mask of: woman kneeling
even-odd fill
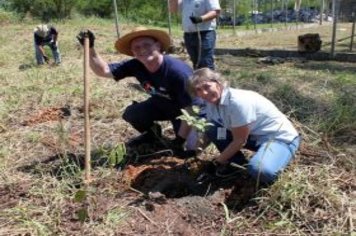
[[[300,143],[300,137],[298,133],[286,116],[269,100],[263,96],[255,92],[247,90],[231,88],[227,86],[220,74],[207,68],[203,68],[195,71],[190,82],[190,89],[193,95],[202,98],[206,103],[206,110],[207,120],[214,125],[210,126],[206,132],[207,137],[217,148],[221,153],[213,159],[224,168],[217,168],[216,175],[222,177],[230,175],[236,168],[232,167],[231,163],[242,165],[246,163],[249,174],[256,179],[263,183],[270,183],[274,181],[282,170],[291,162]],[[256,152],[247,163],[244,155],[241,151],[242,147]]]

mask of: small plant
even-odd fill
[[[204,139],[204,134],[208,126],[212,126],[213,124],[207,121],[206,118],[202,117],[199,116],[200,112],[200,108],[196,106],[193,106],[191,111],[189,113],[187,110],[181,109],[182,113],[183,114],[177,118],[187,122],[187,124],[195,129],[197,133],[197,140],[195,144],[194,145],[196,149],[196,150],[201,151],[207,146],[207,140]]]
[[[99,147],[99,148],[94,154],[94,159],[99,159],[95,161],[101,162],[102,160],[111,167],[113,167],[119,165],[123,163],[125,159],[125,155],[127,154],[126,148],[124,143],[120,143],[113,147]]]
[[[81,189],[76,192],[74,197],[74,201],[81,204],[82,206],[76,213],[77,216],[80,222],[83,223],[89,218],[88,207],[87,203],[86,205],[87,199],[87,191],[82,189]]]
[[[181,110],[183,114],[177,118],[186,121],[188,125],[194,127],[198,132],[203,133],[205,132],[207,127],[210,126],[214,125],[213,124],[208,122],[207,121],[204,117],[199,117],[200,109],[199,107],[193,105],[191,114],[186,110],[185,109],[181,109]]]
[[[112,167],[121,164],[124,160],[124,158],[126,154],[126,148],[124,143],[120,143],[114,147],[109,153],[108,158],[109,165]]]

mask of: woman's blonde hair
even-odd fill
[[[196,96],[195,89],[195,87],[199,84],[206,82],[212,81],[218,83],[223,89],[226,85],[227,87],[227,84],[225,80],[220,73],[214,71],[208,68],[202,68],[194,71],[189,81],[188,88],[189,93],[193,96]]]

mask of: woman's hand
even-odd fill
[[[232,128],[231,130],[233,138],[232,142],[222,151],[220,155],[215,158],[216,161],[221,164],[227,164],[229,163],[229,159],[233,157],[245,144],[248,138],[249,134],[249,129],[248,125],[244,125],[244,126]]]

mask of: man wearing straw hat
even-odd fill
[[[105,62],[94,49],[95,35],[89,30],[86,32],[80,32],[77,37],[82,46],[84,41],[84,34],[87,33],[89,37],[89,54],[90,66],[95,74],[102,77],[111,78],[118,81],[127,77],[135,77],[146,92],[151,95],[147,100],[140,102],[135,102],[127,107],[123,114],[123,119],[132,125],[141,135],[129,142],[129,145],[138,145],[156,140],[161,136],[161,127],[154,121],[171,121],[175,132],[176,136],[172,143],[174,148],[178,148],[182,147],[188,134],[189,130],[184,122],[177,119],[181,113],[181,109],[190,107],[193,103],[192,99],[186,89],[189,78],[192,74],[192,70],[186,63],[163,53],[169,48],[171,41],[169,35],[164,31],[142,27],[137,27],[116,41],[115,46],[120,53],[133,57],[132,59],[124,60],[120,62],[110,63]]]
[[[49,62],[49,58],[46,54],[44,48],[45,45],[49,46],[52,52],[53,57],[56,65],[59,65],[61,62],[61,57],[60,52],[58,46],[58,32],[55,27],[51,26],[50,28],[45,24],[41,24],[37,26],[36,26],[34,30],[34,43],[36,60],[38,65],[40,65],[44,64],[44,62],[48,63]]]

